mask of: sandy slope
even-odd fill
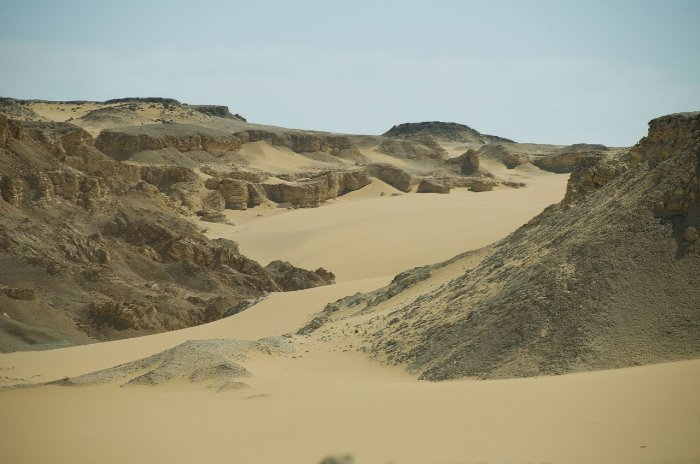
[[[8,444],[2,451],[7,462],[91,463],[156,462],[185,463],[193,462],[316,463],[325,455],[352,452],[360,463],[457,463],[494,462],[607,463],[698,462],[700,447],[697,437],[700,432],[700,361],[695,361],[558,377],[496,381],[463,381],[434,384],[415,381],[400,372],[375,365],[356,354],[320,351],[317,347],[299,357],[259,357],[246,364],[253,373],[251,388],[217,394],[181,385],[169,387],[48,387],[0,393],[0,405],[7,419],[0,422],[0,433]]]
[[[419,382],[400,369],[378,365],[350,348],[351,338],[321,336],[294,336],[298,351],[284,355],[253,354],[244,365],[254,376],[245,380],[251,388],[217,393],[176,381],[167,386],[118,388],[114,385],[69,388],[54,386],[0,391],[2,461],[17,463],[169,462],[314,463],[329,454],[353,453],[359,463],[525,462],[576,463],[700,462],[700,360],[558,377],[496,381]],[[0,378],[6,384],[44,381],[81,374],[154,354],[190,339],[235,338],[252,340],[297,330],[328,302],[343,296],[380,287],[404,268],[440,260],[500,238],[562,195],[565,177],[538,173],[525,167],[509,175],[530,178],[529,188],[475,194],[378,196],[386,187],[378,184],[322,208],[268,215],[269,210],[241,213],[238,227],[212,226],[210,234],[226,235],[240,242],[245,254],[265,261],[265,256],[288,259],[297,264],[326,266],[338,273],[340,284],[310,290],[272,295],[252,309],[221,321],[189,329],[140,338],[50,351],[0,355]],[[435,275],[441,282],[459,271],[457,264]]]
[[[507,172],[519,180],[525,176],[529,186],[523,189],[506,188],[486,193],[476,193],[463,190],[446,195],[432,194],[407,194],[399,196],[380,196],[381,186],[377,185],[348,194],[321,208],[295,210],[267,217],[269,209],[228,213],[236,227],[207,224],[211,238],[228,236],[239,243],[242,253],[265,264],[274,259],[283,259],[301,267],[313,269],[322,266],[335,272],[338,281],[393,275],[412,267],[446,260],[466,250],[479,248],[502,238],[540,212],[545,206],[557,202],[564,194],[567,176],[547,173],[536,174]],[[257,214],[264,215],[253,222],[249,219]]]

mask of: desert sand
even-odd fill
[[[322,266],[335,272],[338,282],[394,275],[412,267],[444,261],[464,251],[480,248],[501,239],[563,196],[568,176],[543,172],[529,172],[527,166],[506,172],[511,177],[527,183],[527,187],[522,189],[501,188],[485,194],[458,189],[449,195],[425,194],[392,196],[397,190],[375,178],[372,185],[345,195],[319,208],[285,211],[263,207],[242,211],[227,210],[225,214],[236,226],[204,223],[210,238],[229,238],[239,243],[242,252],[264,265],[275,259],[285,259],[297,266],[314,269]]]
[[[358,463],[441,463],[508,462],[589,463],[696,462],[700,461],[700,364],[698,360],[562,376],[490,381],[464,380],[435,383],[418,381],[399,366],[388,367],[348,348],[346,340],[294,335],[297,351],[285,354],[253,353],[243,363],[253,376],[245,379],[248,388],[218,393],[181,380],[153,387],[120,387],[116,384],[74,387],[49,386],[0,390],[2,461],[16,463],[231,462],[261,462],[316,463],[328,455],[352,454]],[[308,267],[322,265],[337,273],[338,284],[301,291],[273,294],[247,311],[206,325],[156,335],[57,350],[0,354],[0,372],[4,384],[44,382],[83,374],[151,355],[186,341],[227,338],[253,340],[295,332],[328,303],[346,295],[373,290],[386,284],[395,274],[410,267],[439,261],[498,240],[562,197],[567,176],[521,168],[509,173],[529,183],[527,188],[478,193],[456,191],[449,195],[422,194],[391,197],[389,187],[378,183],[317,209],[282,211],[261,207],[243,212],[226,212],[236,225],[207,224],[210,237],[227,237],[239,242],[245,254],[258,260],[283,259]],[[447,268],[443,280],[458,270]]]

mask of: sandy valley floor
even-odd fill
[[[253,373],[248,388],[217,393],[185,382],[153,387],[119,387],[115,385],[72,387],[51,386],[0,390],[2,463],[122,463],[126,462],[219,463],[317,463],[326,455],[352,454],[358,463],[700,463],[700,360],[556,377],[489,381],[464,380],[439,383],[419,382],[399,368],[380,365],[345,347],[341,340],[322,341],[300,336],[296,352],[284,355],[252,354],[244,365]],[[277,257],[308,268],[323,266],[337,273],[338,285],[273,295],[243,313],[202,327],[139,338],[50,351],[0,354],[0,381],[5,384],[46,381],[82,374],[154,354],[188,340],[230,338],[252,340],[296,331],[327,303],[356,292],[376,289],[408,267],[437,262],[502,238],[563,195],[567,176],[524,171],[508,173],[529,183],[528,187],[483,193],[456,192],[449,195],[413,194],[392,197],[386,186],[376,184],[316,209],[287,211],[257,210],[230,214],[235,226],[211,225],[211,236],[228,236],[239,243],[244,254],[264,262]]]

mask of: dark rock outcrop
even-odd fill
[[[186,105],[187,107],[204,114],[211,116],[219,117],[229,119],[233,119],[241,121],[246,122],[246,119],[241,116],[237,114],[232,114],[229,110],[228,106],[218,105]]]
[[[272,275],[284,291],[306,289],[335,283],[335,274],[320,267],[317,271],[309,271],[295,267],[288,262],[277,260],[270,263],[264,269]]]
[[[470,142],[483,143],[506,142],[514,143],[513,141],[505,138],[490,135],[482,134],[468,126],[462,124],[446,122],[433,121],[431,122],[405,123],[393,126],[390,130],[384,133],[383,136],[387,137],[403,139],[418,137],[430,137],[440,140],[454,142],[462,142],[466,143]]]

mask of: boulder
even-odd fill
[[[436,193],[445,194],[450,192],[450,185],[437,180],[429,179],[421,179],[418,185],[417,189],[417,193]]]
[[[487,179],[476,179],[471,182],[468,188],[470,191],[477,192],[492,191],[496,184],[493,180]]]
[[[409,192],[415,183],[415,179],[409,174],[397,167],[391,165],[379,164],[375,164],[368,166],[367,170],[371,175],[404,192]]]
[[[469,148],[461,157],[461,170],[463,174],[468,175],[475,174],[479,172],[479,158],[477,152]]]

